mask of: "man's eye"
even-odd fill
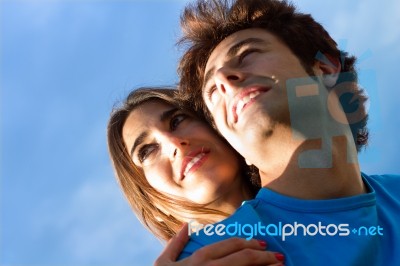
[[[138,156],[138,160],[142,163],[155,151],[157,150],[158,146],[158,144],[148,144],[139,149]]]
[[[170,121],[170,129],[172,130],[176,130],[176,129],[182,121],[184,121],[188,116],[187,114],[181,113],[179,114],[177,114],[172,117]]]
[[[216,87],[214,84],[213,86],[212,86],[208,89],[206,93],[207,95],[207,99],[211,101],[212,103],[212,97],[217,88]]]
[[[244,50],[242,53],[241,52],[238,58],[238,61],[240,65],[246,57],[247,56],[255,52],[259,52],[259,49],[255,49],[254,48],[250,49]]]

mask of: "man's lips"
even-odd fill
[[[182,181],[189,173],[193,172],[199,168],[207,158],[210,151],[210,149],[202,147],[193,151],[192,151],[185,156],[182,162],[182,164],[180,178]]]
[[[246,89],[245,89],[234,98],[234,103],[232,107],[232,113],[233,123],[235,123],[238,121],[238,117],[243,110],[247,107],[261,94],[266,92],[270,90],[270,88],[268,87],[251,87]]]

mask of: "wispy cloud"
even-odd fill
[[[50,231],[56,236],[60,237],[54,245],[58,245],[63,251],[63,256],[56,261],[48,261],[44,257],[42,263],[49,266],[53,263],[67,265],[132,265],[139,262],[142,266],[151,263],[162,248],[160,242],[150,235],[136,219],[129,208],[114,180],[107,178],[88,178],[67,197],[44,202],[38,210],[34,224],[37,237],[44,236]]]
[[[6,127],[7,145],[1,146],[7,168],[7,187],[1,189],[7,203],[7,221],[2,221],[2,232],[7,231],[7,237],[1,240],[7,244],[7,255],[0,254],[1,264],[8,258],[7,265],[39,265],[43,266],[66,265],[150,265],[163,247],[135,218],[113,177],[105,146],[105,134],[106,120],[114,100],[138,84],[174,84],[177,52],[172,48],[175,41],[173,32],[177,32],[179,11],[187,0],[121,1],[75,0],[1,0],[2,30],[1,46],[4,64],[1,71],[4,98],[1,104],[7,116],[2,116],[2,122]],[[380,116],[370,115],[381,120],[378,127],[371,128],[371,146],[360,158],[371,156],[362,162],[364,172],[398,172],[398,128],[400,116],[396,116],[399,92],[397,85],[400,33],[400,0],[320,1],[293,0],[305,12],[309,12],[326,27],[336,40],[345,40],[348,50],[358,56],[369,50],[373,54],[358,64],[358,68],[375,70],[378,92],[370,105],[380,104]],[[372,160],[375,153],[382,154],[377,160]]]

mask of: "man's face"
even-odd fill
[[[218,129],[234,148],[248,160],[256,165],[257,155],[256,149],[263,148],[263,144],[266,138],[283,134],[290,134],[290,117],[285,83],[287,79],[304,77],[308,76],[300,61],[282,41],[267,31],[255,28],[238,31],[222,41],[212,52],[207,62],[203,90],[203,98],[214,119]]]

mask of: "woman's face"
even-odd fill
[[[200,204],[223,200],[224,201],[241,202],[243,199],[239,191],[242,190],[242,180],[239,174],[239,160],[236,153],[219,138],[205,123],[198,120],[190,114],[160,100],[151,100],[142,104],[130,113],[123,127],[123,139],[135,165],[143,169],[146,178],[151,186],[161,192],[187,199]]]

